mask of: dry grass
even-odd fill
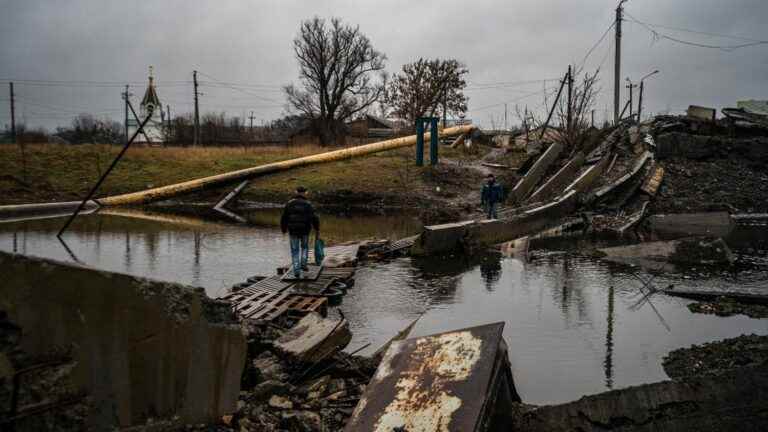
[[[25,165],[19,146],[0,144],[0,204],[14,203],[56,201],[81,198],[108,167],[121,148],[117,146],[92,144],[80,145],[46,144],[27,144],[25,149],[26,161]],[[150,147],[131,147],[99,190],[98,196],[102,196],[137,191],[150,187],[164,185],[282,160],[319,153],[329,149],[315,146],[295,147],[270,146],[249,148],[219,147],[214,148]]]
[[[251,199],[280,201],[289,196],[297,185],[302,184],[318,195],[334,195],[339,193],[357,196],[357,201],[385,196],[403,202],[422,195],[426,189],[421,174],[426,168],[414,167],[414,148],[405,148],[354,159],[303,167],[254,180],[244,196]],[[27,169],[24,173],[19,147],[11,145],[0,145],[0,204],[27,203],[81,199],[106,169],[120,150],[119,146],[89,145],[33,144],[26,147]],[[101,187],[97,196],[105,196],[136,191],[278,161],[330,151],[335,148],[312,146],[294,147],[280,146],[246,148],[238,147],[210,147],[200,148],[178,147],[136,147],[129,150]],[[456,157],[454,149],[442,150],[442,156]]]

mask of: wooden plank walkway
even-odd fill
[[[368,257],[383,257],[390,256],[405,250],[413,246],[419,235],[403,238],[385,245],[379,248],[374,249],[368,252]]]
[[[355,267],[316,267],[317,275],[314,280],[310,279],[294,280],[275,275],[254,283],[236,292],[230,293],[220,298],[232,303],[234,312],[243,319],[263,321],[272,321],[287,313],[292,316],[303,316],[312,311],[316,311],[322,315],[326,315],[328,302],[326,297],[321,294],[336,281],[349,282],[355,274]],[[332,257],[339,263],[347,264],[356,262],[359,245],[343,245],[339,247],[329,248]],[[354,255],[354,260],[349,259]]]

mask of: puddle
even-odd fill
[[[496,252],[478,254],[470,259],[434,260],[413,260],[409,258],[363,265],[358,269],[356,285],[344,299],[341,309],[352,324],[353,338],[350,351],[371,342],[370,353],[419,315],[423,315],[411,335],[418,336],[503,320],[516,386],[524,401],[537,404],[564,402],[604,390],[666,379],[660,359],[673,349],[748,333],[768,334],[768,321],[738,316],[725,318],[689,313],[686,300],[656,294],[644,302],[640,280],[654,277],[647,271],[573,255],[572,251],[583,246],[584,239],[544,240],[531,243],[538,250],[532,263],[506,257]],[[250,275],[272,275],[276,266],[289,261],[286,239],[276,226],[279,210],[262,210],[248,218],[260,226],[240,226],[191,218],[142,213],[133,217],[99,214],[80,217],[65,236],[71,255],[55,238],[61,219],[0,224],[0,249],[68,261],[78,259],[88,266],[202,287],[214,298]],[[420,224],[411,217],[374,215],[346,217],[323,215],[323,237],[333,242],[379,237],[400,238],[420,231]],[[768,263],[757,258],[750,273],[656,274],[652,283],[659,288],[672,284],[680,287],[748,285],[760,288],[766,286]]]

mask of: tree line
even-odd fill
[[[467,109],[467,98],[463,92],[467,67],[456,59],[419,59],[403,66],[401,70],[390,76],[385,71],[387,56],[375,49],[370,39],[356,26],[343,23],[339,18],[326,19],[314,17],[302,22],[293,43],[294,52],[299,68],[298,82],[284,87],[288,111],[287,116],[264,127],[250,128],[239,118],[225,118],[224,113],[210,113],[201,115],[200,134],[203,145],[251,143],[255,141],[278,142],[287,140],[287,136],[298,128],[305,129],[319,137],[323,145],[335,144],[337,137],[345,132],[345,122],[367,113],[375,113],[383,117],[394,116],[412,126],[415,119],[424,116],[451,116],[463,114]],[[89,114],[79,114],[68,127],[59,127],[52,135],[71,143],[121,143],[124,139],[124,128],[120,123],[107,119],[98,119]],[[194,128],[191,114],[185,114],[164,121],[164,133],[167,144],[187,144],[193,141]],[[21,125],[22,133],[16,135],[25,141],[40,140],[49,136],[44,130],[26,131]]]

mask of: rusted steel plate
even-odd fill
[[[652,171],[651,175],[645,179],[644,183],[641,187],[641,190],[651,196],[654,196],[658,190],[662,181],[665,172],[663,167],[657,164]]]
[[[510,402],[519,400],[511,379],[506,346],[502,338],[503,322],[499,322],[435,335],[394,342],[386,352],[373,378],[366,388],[345,429],[349,432],[384,431],[402,430],[411,432],[490,431],[492,418],[510,412]]]

